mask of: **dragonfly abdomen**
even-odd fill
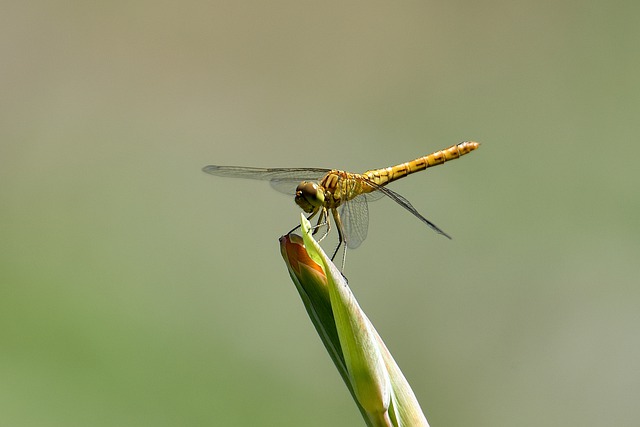
[[[379,185],[384,185],[413,173],[421,171],[427,168],[442,164],[448,161],[456,159],[478,148],[480,144],[473,141],[466,141],[447,148],[399,165],[368,171],[363,174],[370,180]]]

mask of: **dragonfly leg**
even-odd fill
[[[286,233],[287,236],[294,232],[295,231],[302,226],[299,223],[298,225]]]
[[[325,225],[326,221],[324,221],[324,217],[325,213],[323,210],[319,210],[314,213],[314,215],[318,212],[320,212],[320,214],[317,221],[315,226],[312,227],[312,235],[315,235],[318,231],[321,226]],[[308,218],[309,220],[313,215]]]
[[[299,223],[298,225],[289,231],[289,232],[285,234],[288,235],[295,231],[296,230],[302,226]],[[305,219],[310,220],[319,212],[317,210],[316,212],[314,212]]]
[[[332,211],[333,216],[336,223],[336,227],[338,232],[338,238],[339,242],[337,246],[332,255],[331,260],[333,261],[343,243],[344,245],[342,261],[341,270],[343,272],[346,261],[346,254],[348,245],[343,231],[343,225],[337,209],[333,208]]]
[[[331,229],[331,224],[329,218],[329,217],[325,208],[323,208],[321,214],[315,227],[314,226],[314,230],[313,234],[316,234],[318,230],[322,227],[326,226],[326,230],[322,236],[318,240],[318,242],[321,242],[329,233]]]

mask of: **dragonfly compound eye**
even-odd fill
[[[315,212],[324,202],[324,193],[320,187],[316,183],[304,181],[296,187],[295,201],[302,210],[308,213]]]

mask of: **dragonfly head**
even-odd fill
[[[296,187],[295,200],[296,204],[306,213],[312,213],[317,211],[324,203],[324,191],[318,184],[311,182],[303,181]]]

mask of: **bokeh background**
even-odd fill
[[[455,238],[451,241],[439,236],[387,199],[371,205],[369,239],[356,251],[350,252],[346,270],[352,289],[403,369],[433,426],[636,426],[640,417],[640,196],[639,192],[640,76],[638,1],[429,1],[282,1],[98,2],[3,2],[0,15],[0,426],[356,426],[364,423],[309,321],[280,256],[276,239],[295,225],[300,213],[293,202],[261,182],[215,178],[200,171],[205,164],[340,168],[358,172],[405,161],[468,139],[482,141],[480,151],[392,185],[425,215]]]

